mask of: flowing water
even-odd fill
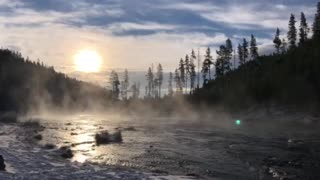
[[[67,116],[50,118],[40,117],[39,122],[46,128],[41,132],[43,139],[36,144],[40,147],[49,143],[58,146],[70,146],[75,156],[70,160],[77,165],[83,164],[101,168],[108,167],[118,168],[127,170],[136,175],[132,179],[145,177],[149,173],[169,178],[171,175],[182,176],[195,179],[270,179],[274,178],[305,179],[301,177],[320,178],[320,173],[316,171],[320,166],[320,137],[317,131],[306,131],[304,127],[287,127],[284,132],[283,127],[273,128],[267,125],[258,125],[244,121],[236,124],[233,119],[223,123],[201,123],[195,120],[176,118],[151,117],[147,118],[103,115],[80,114]],[[123,142],[96,146],[94,135],[105,130],[110,132],[121,130]],[[38,154],[45,157],[51,155],[40,148],[35,148]],[[34,164],[33,169],[41,169],[40,165]],[[55,165],[60,163],[55,161],[53,157],[52,162]],[[21,148],[25,143],[15,145]],[[135,172],[147,172],[143,175]],[[20,171],[16,167],[15,174]],[[34,148],[26,151],[35,151]]]

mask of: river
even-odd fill
[[[118,115],[96,115],[83,113],[74,115],[33,117],[45,128],[40,132],[43,138],[34,144],[24,140],[19,136],[27,136],[30,132],[24,127],[18,128],[12,125],[2,126],[2,132],[12,131],[16,134],[14,139],[9,133],[3,133],[1,137],[3,142],[9,142],[9,145],[0,147],[0,154],[11,157],[10,166],[12,173],[6,177],[22,177],[30,172],[30,168],[48,178],[54,176],[54,173],[43,175],[43,167],[39,161],[50,162],[51,170],[59,174],[59,167],[53,166],[65,163],[63,159],[58,159],[51,155],[51,150],[42,149],[46,144],[52,144],[57,147],[66,146],[71,147],[74,155],[70,162],[70,169],[66,168],[61,173],[68,177],[68,171],[75,171],[72,167],[75,163],[80,169],[85,165],[94,169],[101,168],[115,169],[114,173],[128,171],[128,179],[143,179],[154,175],[167,178],[174,177],[197,179],[277,179],[285,178],[290,179],[319,178],[320,174],[317,170],[320,166],[320,136],[316,130],[305,130],[312,127],[304,127],[285,123],[274,125],[272,123],[264,124],[243,120],[237,123],[234,119],[224,119],[222,123],[214,119],[207,121],[175,117],[145,117]],[[105,130],[112,132],[120,130],[122,134],[123,143],[112,143],[104,145],[97,145],[94,138],[95,134]],[[20,172],[19,158],[25,155],[16,149],[21,149],[30,160],[29,165],[25,172]],[[84,180],[93,174],[103,177],[107,175],[94,171],[89,173],[82,173]],[[14,151],[9,150],[15,147]]]

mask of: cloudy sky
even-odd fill
[[[230,36],[235,46],[242,37],[248,37],[252,32],[257,38],[261,49],[271,43],[276,27],[280,28],[285,33],[290,13],[294,13],[299,18],[301,10],[305,12],[310,25],[314,15],[317,0],[183,0],[69,0],[0,0],[0,43],[2,47],[17,50],[34,60],[39,59],[48,65],[53,65],[59,70],[68,73],[74,71],[73,64],[73,55],[81,49],[92,49],[98,52],[103,58],[103,68],[108,69],[126,67],[130,70],[144,70],[154,62],[161,62],[165,69],[170,71],[174,69],[178,60],[193,49],[200,47],[202,51],[208,46],[215,48],[224,42]]]

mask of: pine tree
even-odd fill
[[[250,52],[252,60],[256,60],[257,59],[259,55],[258,53],[258,49],[256,41],[256,39],[252,33],[251,37],[250,46]]]
[[[109,78],[109,83],[111,84],[112,90],[113,99],[118,100],[119,98],[120,89],[119,88],[120,83],[118,75],[113,69],[112,71]]]
[[[224,54],[225,52],[224,67],[224,73],[226,73],[230,71],[231,69],[232,62],[231,64],[233,49],[233,48],[231,40],[229,38],[226,40],[226,44],[225,46],[226,48]]]
[[[209,69],[208,65],[206,61],[203,61],[201,72],[202,74],[203,82],[207,81],[207,77],[208,75]]]
[[[246,39],[244,37],[242,46],[243,50],[243,56],[244,64],[249,56],[248,43]]]
[[[315,19],[313,25],[313,38],[318,40],[319,38],[320,40],[320,2],[318,2],[317,7],[317,13],[315,15]]]
[[[295,21],[295,16],[292,14],[291,14],[289,22],[289,30],[287,34],[287,36],[289,43],[289,49],[295,48],[296,46],[297,34],[297,30],[295,26],[296,20]]]
[[[185,75],[185,69],[184,60],[181,58],[179,65],[179,73],[181,74],[179,74],[181,86],[184,87],[185,83],[185,78],[186,80]],[[183,87],[182,89],[182,94],[183,92]]]
[[[158,64],[157,71],[157,78],[156,78],[158,82],[157,83],[158,87],[159,97],[161,97],[161,89],[163,81],[163,69],[161,64]]]
[[[275,47],[278,55],[279,53],[280,55],[280,51],[281,43],[282,43],[280,37],[280,32],[279,28],[277,28],[275,37],[273,41]]]
[[[208,47],[206,51],[205,60],[204,58],[203,67],[203,73],[208,73],[209,79],[210,81],[211,79],[211,66],[213,63],[213,59],[211,55],[211,51],[209,47]]]
[[[168,89],[168,94],[169,96],[173,96],[173,74],[171,71],[169,74]]]
[[[196,72],[197,80],[197,89],[201,88],[200,87],[200,64],[201,60],[200,51],[198,47],[197,63],[197,74]]]
[[[150,68],[149,66],[148,71],[146,75],[147,83],[147,97],[151,98],[150,97],[152,96],[154,83],[154,77],[151,67]]]
[[[129,70],[125,69],[124,74],[123,80],[124,79],[121,83],[121,93],[122,99],[127,100],[127,98],[128,94],[127,96],[129,85],[129,76],[128,71]]]
[[[118,99],[119,99],[119,91],[120,93],[119,87],[120,83],[118,74],[116,73],[118,72],[114,72],[114,81],[113,79],[114,86],[115,98]]]
[[[243,49],[241,44],[238,45],[238,50],[239,64],[242,65],[245,63],[243,56]]]
[[[215,67],[215,74],[216,78],[222,77],[224,73],[224,67],[225,55],[227,50],[225,46],[223,45],[221,45],[219,49],[219,50],[216,51],[217,55],[218,55],[216,60]]]
[[[299,44],[303,44],[308,38],[309,29],[308,26],[305,15],[302,11],[301,13],[301,19],[300,23],[299,36],[300,37]]]
[[[186,93],[188,90],[188,76],[190,76],[190,62],[188,54],[187,56],[186,54],[184,66],[185,68],[185,83]]]
[[[195,86],[196,76],[196,72],[195,67],[196,69],[194,62],[196,60],[196,56],[194,50],[192,50],[190,60],[189,66],[190,74],[190,90],[193,91]]]
[[[195,65],[193,64],[191,69],[190,82],[190,88],[192,92],[195,88],[196,74]]]
[[[231,70],[231,62],[233,49],[232,47],[232,43],[230,39],[227,39],[225,45],[220,46],[219,50],[216,51],[217,55],[218,55],[217,58],[215,65],[216,74],[214,75],[218,78],[222,76]]]

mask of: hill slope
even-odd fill
[[[284,105],[294,105],[304,107],[314,107],[319,105],[320,99],[320,45],[318,41],[314,40],[309,40],[303,44],[282,54],[275,54],[267,56],[262,56],[255,60],[247,63],[219,78],[210,81],[202,88],[196,91],[190,98],[194,101],[200,101],[212,104],[222,104],[234,108],[244,108],[252,105],[253,104],[264,104],[268,106],[272,103]]]
[[[25,59],[18,53],[1,49],[0,54],[0,111],[27,111],[33,109],[38,109],[44,106],[66,108],[64,107],[73,108],[87,108],[96,104],[105,105],[110,99],[110,92],[98,86],[72,79],[61,73],[56,72],[52,67],[46,67],[39,63],[32,62],[27,59]]]

